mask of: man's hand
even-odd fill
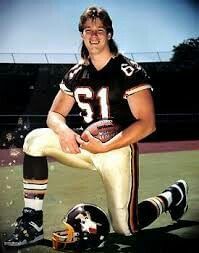
[[[78,146],[77,140],[76,140],[79,135],[76,133],[71,129],[67,127],[62,131],[60,131],[58,135],[59,135],[59,139],[61,147],[64,152],[69,153],[75,154],[80,153],[79,144]]]
[[[86,131],[85,133],[87,136],[88,141],[86,141],[82,140],[80,136],[78,135],[76,135],[76,139],[79,144],[80,144],[80,148],[84,149],[92,153],[102,153],[107,152],[105,143],[103,143],[99,140],[91,135],[89,131]]]

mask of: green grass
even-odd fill
[[[140,201],[146,198],[157,194],[162,191],[166,187],[180,178],[184,178],[189,184],[189,209],[183,219],[187,221],[186,226],[177,227],[168,232],[166,236],[178,236],[179,238],[188,239],[197,237],[199,225],[195,222],[199,222],[199,189],[198,185],[199,173],[199,151],[160,153],[140,155],[140,178],[139,199]],[[62,228],[62,219],[67,210],[76,204],[81,202],[94,203],[107,211],[106,206],[106,198],[101,179],[97,172],[84,170],[78,170],[66,167],[56,162],[51,162],[49,165],[49,178],[48,191],[44,203],[44,222],[45,238],[50,240],[52,231]],[[1,238],[4,238],[6,233],[10,233],[13,229],[12,224],[21,213],[23,206],[22,166],[9,166],[7,167],[1,167],[0,172],[0,228]],[[160,218],[147,228],[143,233],[148,233],[152,236],[159,228],[166,228],[168,224],[172,224],[168,214],[163,214]],[[21,249],[20,252],[56,252],[49,247],[39,246],[32,247]],[[118,242],[121,238],[122,245],[130,244],[131,251],[121,249],[120,252],[132,252],[132,248],[137,244],[133,240],[126,242],[127,239],[118,237]],[[162,232],[159,231],[156,236],[156,241]],[[3,249],[3,252],[10,252],[8,250]],[[142,241],[145,238],[143,234]]]

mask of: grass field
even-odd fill
[[[162,191],[166,187],[180,178],[185,179],[189,185],[189,209],[182,221],[177,224],[172,224],[169,214],[164,214],[154,223],[136,235],[129,237],[120,236],[112,232],[109,237],[105,247],[103,249],[95,250],[95,252],[136,252],[146,253],[151,252],[155,253],[176,252],[176,248],[180,247],[181,251],[188,252],[193,252],[192,247],[199,237],[199,174],[199,151],[180,151],[176,152],[145,154],[140,155],[140,181],[139,200],[155,195]],[[100,177],[97,172],[76,170],[62,165],[56,162],[49,162],[49,178],[48,191],[44,203],[44,220],[45,240],[44,245],[39,245],[26,248],[9,250],[2,247],[1,252],[16,252],[20,253],[29,252],[57,252],[49,246],[52,231],[62,228],[62,218],[69,208],[78,203],[84,202],[97,204],[107,212],[105,194]],[[23,205],[22,170],[22,165],[15,166],[1,167],[0,172],[0,224],[1,242],[13,229],[12,224],[21,213]],[[65,252],[74,252],[72,249]]]

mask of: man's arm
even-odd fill
[[[57,94],[48,113],[47,122],[48,127],[52,129],[59,137],[59,140],[63,151],[69,153],[78,153],[80,152],[76,139],[77,134],[71,129],[67,126],[65,122],[65,118],[69,113],[74,105],[75,101],[73,97],[68,95],[61,90],[57,93]]]
[[[127,98],[129,106],[134,117],[136,118],[136,122],[132,124],[128,127],[112,138],[112,139],[105,143],[101,143],[100,141],[93,137],[88,133],[89,142],[85,142],[78,138],[78,143],[79,141],[81,147],[94,153],[106,152],[115,149],[121,148],[130,144],[135,143],[141,140],[155,131],[156,127],[155,126],[155,115],[153,101],[149,88],[144,90],[140,91],[131,95]]]
[[[141,140],[149,135],[153,132],[154,132],[156,128],[155,123],[155,115],[153,101],[151,94],[151,91],[148,89],[144,89],[146,90],[141,91],[129,96],[127,98],[129,106],[133,115],[136,119],[136,122],[132,124],[127,128],[125,129],[107,143],[107,147],[109,151],[110,150],[123,147],[130,144],[135,143]]]

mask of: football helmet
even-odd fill
[[[77,247],[85,249],[99,247],[103,245],[110,231],[110,224],[108,219],[104,211],[100,208],[92,204],[88,204],[83,203],[76,205],[68,211],[68,213],[64,217],[63,222],[66,229],[58,231],[53,232],[52,239],[53,248],[57,250],[59,249],[63,249],[70,245],[74,245]]]

